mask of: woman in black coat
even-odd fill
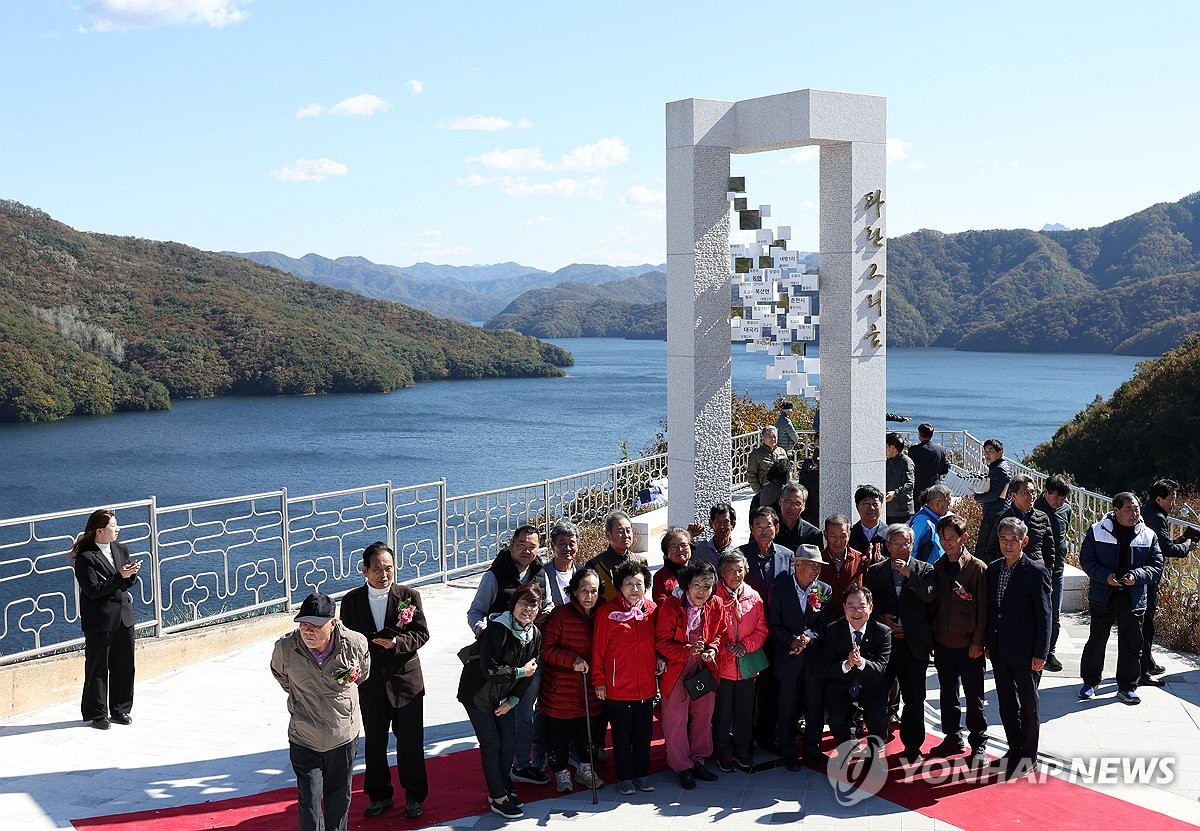
[[[536,584],[526,582],[513,591],[508,610],[491,620],[479,640],[479,657],[464,664],[457,696],[465,708],[479,741],[481,762],[489,792],[489,808],[506,819],[522,817],[521,804],[514,791],[509,764],[514,752],[516,730],[514,709],[526,693],[538,666],[537,658],[540,653],[541,635],[534,622],[541,608],[541,593]]]
[[[85,642],[85,670],[81,706],[82,719],[96,728],[108,730],[112,721],[127,725],[133,723],[130,715],[134,688],[134,620],[131,596],[127,590],[136,582],[141,563],[130,559],[128,548],[116,542],[120,529],[114,512],[104,509],[93,512],[88,518],[84,531],[76,540],[69,553],[79,587],[80,620]]]

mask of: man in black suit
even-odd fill
[[[913,530],[904,524],[891,524],[885,532],[888,559],[868,568],[864,582],[875,598],[873,618],[887,626],[892,632],[892,648],[887,671],[888,679],[897,681],[904,708],[900,720],[900,735],[904,748],[904,756],[910,764],[919,761],[925,735],[923,711],[926,694],[926,676],[933,639],[930,624],[932,603],[936,596],[936,582],[932,566],[912,556]]]
[[[803,712],[805,719],[803,754],[806,760],[819,764],[825,759],[819,750],[824,721],[824,692],[819,658],[812,657],[821,649],[821,637],[830,619],[833,600],[831,586],[817,579],[824,562],[819,548],[802,544],[797,550],[793,562],[793,572],[778,575],[772,585],[767,606],[770,639],[774,645],[774,673],[779,685],[779,703],[777,729],[777,741],[788,770],[800,770],[796,725],[798,713]]]
[[[876,563],[883,557],[884,539],[883,533],[887,526],[882,519],[884,500],[884,493],[873,485],[861,485],[855,491],[854,498],[859,520],[850,527],[849,547],[866,555],[869,563]]]
[[[801,517],[805,509],[808,496],[807,488],[796,483],[788,483],[783,486],[778,505],[780,517],[779,529],[775,542],[794,552],[802,545],[813,545],[819,549],[823,543],[822,531]]]
[[[886,670],[892,648],[891,632],[887,626],[872,620],[873,600],[871,590],[854,584],[843,595],[845,617],[826,626],[822,661],[825,677],[825,697],[830,729],[839,748],[851,741],[851,703],[856,700],[862,706],[869,735],[875,737],[881,749],[887,742],[887,691]]]
[[[1022,550],[1027,541],[1025,525],[1019,519],[1009,517],[1000,521],[997,531],[1002,558],[991,562],[987,570],[988,609],[987,649],[995,680],[999,711],[1009,749],[998,763],[998,772],[1010,777],[1031,773],[1037,756],[1040,731],[1040,719],[1038,687],[1048,651],[1052,623],[1050,574],[1042,563],[1032,560]]]
[[[114,512],[101,509],[92,513],[69,553],[79,587],[79,615],[85,642],[85,663],[81,710],[83,720],[96,729],[108,730],[111,722],[126,725],[132,724],[131,712],[134,689],[134,618],[131,595],[127,591],[136,581],[141,562],[131,561],[128,549],[116,541],[120,529]]]
[[[365,635],[369,642],[371,673],[357,688],[364,727],[365,791],[371,801],[363,816],[375,817],[392,807],[394,790],[387,756],[389,728],[396,736],[397,774],[406,795],[405,817],[420,817],[429,790],[424,755],[423,711],[424,681],[417,650],[430,640],[419,591],[393,582],[395,570],[393,550],[382,542],[374,542],[364,550],[361,568],[367,583],[347,593],[342,600],[340,619],[347,628]]]

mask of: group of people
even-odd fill
[[[722,772],[752,769],[756,747],[781,755],[789,771],[828,763],[820,744],[827,724],[841,752],[881,752],[895,722],[907,764],[922,758],[926,680],[931,656],[938,680],[943,739],[928,754],[985,763],[984,662],[990,659],[1008,752],[994,764],[997,776],[1016,777],[1032,769],[1038,751],[1040,674],[1063,669],[1054,654],[1071,513],[1069,484],[1050,476],[1039,495],[1031,478],[1012,472],[999,441],[984,444],[989,474],[973,497],[983,507],[984,521],[971,553],[964,519],[953,513],[936,447],[933,479],[915,493],[920,509],[904,523],[883,521],[890,494],[865,484],[854,492],[858,521],[834,513],[818,529],[802,518],[808,493],[801,484],[785,484],[775,503],[750,511],[750,542],[733,545],[736,511],[726,502],[711,506],[708,527],[670,528],[662,538],[663,565],[655,575],[633,551],[631,517],[616,511],[605,519],[606,550],[578,566],[579,530],[564,520],[550,529],[550,560],[541,562],[539,530],[522,525],[483,574],[466,619],[474,640],[460,652],[463,666],[457,693],[479,741],[489,808],[507,819],[524,813],[513,782],[600,788],[605,732],[611,727],[613,766],[620,794],[655,790],[648,776],[654,708],[658,705],[668,764],[686,789],[718,778],[708,760]],[[270,670],[288,695],[290,759],[297,776],[302,831],[345,828],[361,717],[369,818],[393,808],[395,789],[387,756],[389,733],[396,736],[396,766],[407,818],[420,817],[429,789],[423,750],[423,679],[418,651],[430,638],[419,591],[395,582],[394,551],[379,541],[363,551],[364,584],[343,596],[339,615],[332,598],[317,592],[304,599],[295,630],[275,643]],[[1089,528],[1080,546],[1080,564],[1090,578],[1091,631],[1082,659],[1080,700],[1096,697],[1111,627],[1118,628],[1117,699],[1137,705],[1137,688],[1164,671],[1151,655],[1154,607],[1164,556],[1186,557],[1197,541],[1172,539],[1167,526],[1180,486],[1155,481],[1144,509],[1127,491],[1113,497],[1112,512]],[[115,512],[95,511],[72,548],[85,640],[84,721],[97,729],[132,723],[134,626],[131,594],[140,565],[119,542]]]

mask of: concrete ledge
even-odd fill
[[[224,623],[154,638],[138,638],[135,643],[136,678],[140,682],[233,651],[247,645],[284,634],[295,626],[292,613],[280,613]],[[55,704],[79,700],[82,688],[84,659],[82,649],[70,653],[34,659],[0,668],[0,720]]]
[[[660,551],[659,544],[662,537],[669,525],[668,518],[668,507],[663,507],[632,517],[631,522],[633,527],[634,537],[631,550],[636,553],[646,555],[648,559],[653,559],[652,555]]]

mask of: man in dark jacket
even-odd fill
[[[904,747],[904,757],[910,764],[920,760],[922,743],[925,737],[924,712],[928,658],[933,645],[930,623],[931,606],[936,594],[933,567],[912,557],[913,530],[904,524],[891,524],[886,531],[888,558],[868,568],[864,583],[875,599],[873,619],[886,625],[892,632],[892,648],[886,676],[898,682],[903,705],[899,734]]]
[[[831,732],[839,750],[852,740],[851,723],[851,703],[858,702],[862,707],[868,732],[882,748],[887,742],[887,698],[889,684],[885,675],[892,649],[891,629],[873,618],[873,597],[869,589],[853,584],[843,598],[846,616],[826,626],[824,657],[825,695]]]
[[[855,489],[854,497],[855,505],[859,518],[850,528],[849,544],[852,549],[862,552],[872,564],[883,558],[884,535],[887,525],[882,519],[884,500],[884,494],[875,485],[861,485]]]
[[[1003,455],[1004,449],[1003,443],[998,439],[990,438],[983,443],[983,456],[987,466],[986,490],[972,494],[973,498],[981,504],[982,516],[975,547],[975,552],[986,552],[990,539],[994,534],[1000,516],[1010,505],[1009,484],[1012,477],[1011,468]]]
[[[945,447],[932,441],[934,430],[932,424],[926,422],[919,425],[917,429],[919,442],[907,450],[914,466],[914,492],[915,504],[919,506],[923,504],[923,495],[926,489],[933,485],[942,483],[950,468]]]
[[[796,483],[788,483],[783,486],[779,501],[780,525],[774,542],[794,552],[802,545],[813,545],[819,549],[823,543],[822,531],[802,518],[802,514],[805,510],[808,493],[805,487]]]
[[[1136,691],[1141,673],[1141,655],[1143,644],[1143,618],[1147,605],[1150,586],[1160,578],[1163,560],[1157,535],[1142,522],[1139,503],[1132,492],[1120,492],[1112,498],[1113,511],[1089,529],[1080,551],[1080,565],[1089,578],[1090,633],[1082,654],[1081,673],[1084,683],[1079,692],[1080,700],[1093,699],[1103,672],[1104,657],[1111,628],[1115,623],[1118,630],[1117,699],[1132,706],[1141,703]]]
[[[1032,560],[1023,553],[1026,529],[1019,519],[1009,517],[999,521],[998,534],[1002,558],[990,563],[987,572],[988,625],[987,646],[996,685],[998,707],[1009,749],[1003,758],[997,761],[998,772],[1009,777],[1022,776],[1032,771],[1037,757],[1040,734],[1040,704],[1038,691],[1048,649],[1051,623],[1051,590],[1049,573],[1041,563]]]
[[[1024,553],[1031,559],[1040,561],[1048,567],[1055,555],[1052,524],[1048,515],[1034,506],[1037,493],[1033,479],[1025,474],[1018,474],[1013,476],[1010,482],[1010,506],[1000,514],[997,520],[1013,516],[1023,522],[1027,529]],[[1001,556],[996,533],[992,533],[984,550],[983,560],[990,562]]]
[[[1177,503],[1178,483],[1168,479],[1162,479],[1153,483],[1149,490],[1149,500],[1142,508],[1142,517],[1146,526],[1156,534],[1163,558],[1186,558],[1196,549],[1196,540],[1173,540],[1169,531],[1169,518]],[[1154,660],[1151,650],[1155,633],[1154,618],[1156,613],[1158,588],[1161,574],[1150,585],[1143,622],[1143,646],[1141,656],[1141,674],[1139,685],[1162,686],[1164,682],[1154,677],[1164,672],[1165,668]]]
[[[1060,621],[1067,549],[1067,535],[1071,526],[1072,506],[1069,498],[1071,494],[1070,484],[1060,476],[1055,475],[1047,478],[1042,493],[1034,503],[1034,508],[1045,513],[1049,519],[1054,543],[1054,553],[1052,561],[1043,562],[1051,573],[1052,587],[1052,611],[1053,619],[1049,653],[1045,667],[1045,671],[1060,672],[1063,666],[1054,653],[1060,631]]]
[[[365,548],[361,568],[366,584],[347,593],[341,601],[340,618],[346,627],[368,638],[372,671],[368,679],[359,686],[359,699],[364,729],[365,791],[371,802],[363,816],[375,817],[392,807],[394,790],[387,757],[389,729],[396,737],[396,765],[399,780],[405,791],[405,818],[421,817],[429,788],[424,755],[423,706],[425,688],[418,650],[428,642],[429,634],[419,591],[394,582],[395,567],[393,550],[382,542],[375,542]]]

